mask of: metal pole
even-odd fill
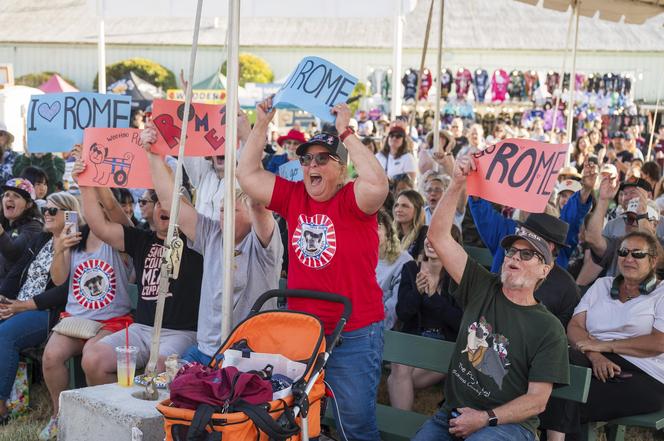
[[[660,103],[662,84],[664,81],[664,77],[660,77],[658,88],[656,105],[652,124],[651,131],[649,140],[647,157],[647,161],[652,161],[652,148],[654,139],[654,135],[656,128],[657,119]]]
[[[395,0],[394,32],[392,78],[391,117],[394,118],[401,113],[401,103],[402,99],[401,82],[402,59],[403,29],[402,4],[402,0]]]
[[[239,38],[240,16],[240,0],[230,0],[228,18],[229,36],[227,48],[227,94],[226,107],[225,182],[223,230],[223,252],[224,266],[223,281],[221,342],[225,341],[232,329],[233,295],[233,265],[235,246],[235,226],[234,222],[235,204],[235,176],[237,133],[239,66]]]
[[[558,85],[559,94],[555,98],[553,110],[552,124],[551,129],[549,135],[549,141],[552,142],[555,131],[557,120],[558,111],[557,110],[559,106],[560,98],[562,96],[563,88],[563,83],[564,75],[566,68],[566,59],[567,55],[570,50],[571,36],[572,26],[574,15],[574,8],[572,8],[568,21],[566,41],[563,56],[562,70],[561,71],[559,80]],[[555,89],[554,92],[555,95]]]
[[[104,0],[97,0],[98,30],[98,92],[102,94],[106,94],[106,78],[105,67],[106,63],[105,44],[105,34],[104,11]]]
[[[169,225],[166,239],[164,243],[165,250],[162,260],[159,279],[158,295],[156,307],[149,361],[146,368],[146,374],[155,374],[159,354],[160,336],[163,318],[163,312],[166,295],[169,290],[171,272],[173,269],[170,265],[170,255],[172,251],[171,244],[176,237],[176,229],[179,216],[180,198],[180,189],[182,184],[183,162],[187,129],[191,104],[192,89],[196,58],[202,6],[203,0],[198,0],[188,74],[182,123],[180,135],[178,157],[171,206]]]
[[[436,74],[434,78],[435,84],[435,100],[434,131],[434,152],[438,152],[440,148],[440,114],[441,110],[440,105],[440,97],[441,87],[440,78],[442,67],[443,38],[444,22],[444,0],[441,0],[439,20],[438,47],[436,66]]]
[[[434,0],[431,0],[425,33],[424,43],[421,58],[419,69],[417,76],[416,92],[415,97],[415,104],[414,108],[409,117],[409,125],[408,132],[410,135],[414,123],[417,109],[417,104],[419,101],[419,96],[422,78],[426,56],[428,49],[428,44],[431,24],[433,12]],[[417,146],[414,152],[417,158]]]
[[[568,110],[567,121],[567,137],[566,141],[570,144],[570,149],[571,151],[572,133],[572,129],[574,110],[575,87],[576,83],[575,79],[576,71],[576,56],[578,44],[579,16],[579,7],[582,0],[577,0],[574,5],[575,23],[574,45],[572,55],[572,68],[570,78],[570,86]]]

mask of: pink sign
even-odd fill
[[[563,144],[551,144],[524,139],[507,139],[495,145],[490,146],[481,152],[474,154],[477,170],[469,175],[467,181],[467,191],[469,195],[477,196],[490,201],[531,212],[543,213],[555,185],[559,170],[563,167],[568,150],[568,146]]]

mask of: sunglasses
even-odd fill
[[[511,258],[515,256],[518,252],[520,260],[525,261],[530,261],[533,257],[537,257],[544,261],[543,256],[539,253],[533,250],[527,249],[519,249],[514,247],[510,247],[505,249],[505,255]]]
[[[649,256],[654,258],[653,254],[648,251],[640,250],[637,249],[631,250],[627,248],[620,248],[617,252],[618,256],[624,258],[630,255],[635,259],[639,260]]]
[[[312,154],[308,153],[299,157],[299,160],[302,166],[310,166],[313,160],[319,166],[326,165],[329,161],[331,159],[337,162],[340,162],[340,160],[337,156],[327,152],[319,152],[321,153]]]
[[[144,206],[148,204],[149,203],[156,203],[156,201],[154,201],[147,199],[142,199],[142,198],[138,200],[138,202],[140,206]]]
[[[393,138],[403,138],[403,135],[400,133],[392,133],[388,135],[390,136],[388,137]]]
[[[48,215],[52,216],[55,216],[58,212],[60,209],[56,207],[42,207],[40,208],[42,215],[50,214]]]

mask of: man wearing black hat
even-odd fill
[[[554,383],[565,384],[569,382],[569,367],[565,331],[559,322],[535,297],[535,290],[545,279],[554,265],[552,248],[545,238],[525,225],[520,225],[513,234],[503,238],[501,244],[506,250],[501,275],[490,273],[468,256],[462,246],[455,242],[450,233],[456,204],[464,189],[467,175],[475,171],[474,159],[464,155],[456,161],[452,182],[432,217],[428,238],[439,256],[447,272],[460,285],[454,295],[464,311],[461,326],[445,386],[445,402],[437,414],[426,422],[415,437],[415,441],[449,440],[474,436],[478,439],[512,439],[534,440],[538,421],[537,415],[544,410]],[[546,219],[535,219],[528,226],[538,228],[555,226]]]

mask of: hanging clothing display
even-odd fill
[[[407,69],[401,81],[404,87],[403,98],[404,100],[415,99],[417,91],[417,79],[418,75],[416,70],[412,69]]]
[[[387,101],[391,100],[391,95],[392,89],[391,91],[392,79],[392,70],[388,69],[384,74],[380,92],[382,96],[383,100]]]
[[[485,69],[477,69],[474,76],[473,81],[473,90],[475,97],[476,101],[483,103],[485,99],[486,93],[488,90],[490,85],[490,81],[488,73]]]
[[[451,92],[453,80],[452,72],[448,69],[442,69],[440,77],[441,97],[446,99]]]
[[[549,94],[553,95],[554,91],[557,90],[560,77],[558,73],[556,72],[550,71],[547,73],[546,80],[546,87]]]
[[[524,72],[526,96],[527,99],[532,100],[534,99],[534,93],[540,85],[538,73],[533,70]]]
[[[525,97],[525,81],[524,77],[523,72],[515,70],[510,74],[510,81],[508,85],[508,92],[511,100],[523,100]]]
[[[492,101],[497,102],[504,102],[506,98],[508,86],[510,78],[506,71],[502,69],[498,69],[493,73],[491,83],[492,97]]]
[[[425,68],[423,71],[420,81],[420,88],[419,92],[418,99],[422,99],[427,100],[429,91],[432,85],[432,75],[429,69]]]
[[[472,75],[469,69],[464,68],[460,68],[457,72],[455,77],[456,93],[457,99],[465,99],[466,96],[471,86],[472,82]]]

